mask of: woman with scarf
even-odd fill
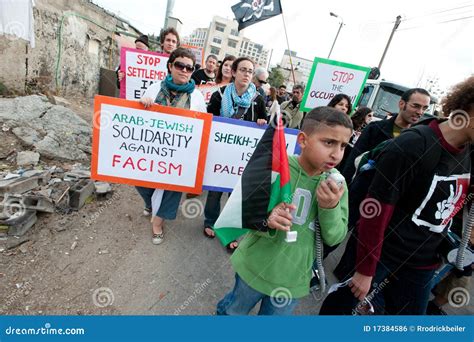
[[[265,102],[263,98],[257,91],[255,85],[251,82],[254,70],[254,64],[252,60],[246,57],[240,57],[233,62],[231,70],[233,82],[221,88],[212,95],[207,108],[208,112],[214,115],[241,120],[255,122],[259,125],[266,125],[266,113]],[[205,209],[204,235],[209,238],[214,238],[215,234],[212,228],[216,221],[220,213],[220,201],[222,196],[222,192],[209,191],[206,202]],[[233,252],[237,247],[237,242],[233,241],[227,247],[228,252]]]
[[[195,63],[195,57],[189,50],[182,48],[178,48],[171,53],[167,64],[168,74],[166,78],[159,84],[155,83],[148,88],[140,101],[146,108],[155,103],[161,105],[181,108],[193,110],[201,112],[206,112],[206,105],[202,93],[195,87],[195,83],[191,78]],[[158,210],[154,215],[152,221],[152,244],[159,244],[163,242],[164,235],[163,230],[164,220],[175,220],[182,193],[178,192],[165,190],[162,196],[161,204]],[[137,187],[138,191],[145,201],[145,203],[151,203],[151,198],[155,189]]]

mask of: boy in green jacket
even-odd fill
[[[342,159],[345,147],[348,143],[352,133],[352,124],[350,118],[345,114],[329,107],[318,107],[309,112],[304,120],[302,128],[298,135],[297,140],[301,148],[301,156],[290,156],[289,160],[292,195],[292,204],[281,203],[272,210],[267,221],[270,230],[266,232],[253,231],[248,233],[232,256],[231,261],[236,274],[235,287],[217,305],[217,315],[247,315],[257,303],[261,301],[259,315],[287,315],[292,313],[299,299],[309,294],[309,285],[311,277],[311,267],[314,259],[315,233],[315,218],[319,220],[323,242],[330,246],[340,243],[347,234],[348,208],[347,185],[340,187],[332,180],[326,180],[328,174],[338,172],[335,167]],[[285,241],[286,231],[297,231],[297,241],[289,243]]]

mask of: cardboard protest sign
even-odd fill
[[[265,131],[266,126],[258,126],[256,123],[220,117],[213,117],[213,121],[210,136],[203,186],[205,190],[228,192],[232,191],[248,162]],[[298,130],[292,129],[285,129],[285,136],[288,154],[290,155],[299,153],[299,145],[297,144],[296,137]]]
[[[191,51],[194,55],[196,59],[196,64],[200,64],[202,67],[204,64],[204,57],[203,48],[198,47],[190,45],[183,45],[183,44],[179,46],[185,48]]]
[[[214,92],[219,90],[219,88],[223,85],[211,85],[213,86],[201,85],[203,86],[198,86],[198,88],[201,92],[203,94],[206,105],[210,101],[211,97]]]
[[[357,103],[370,72],[370,68],[331,60],[320,58],[315,58],[302,102],[302,110],[309,111],[313,108],[320,106],[326,106],[334,96],[340,93],[344,93],[350,97],[352,103]]]
[[[139,100],[150,85],[154,83],[159,83],[165,79],[168,73],[167,70],[168,55],[160,53],[153,52],[129,48],[121,48],[121,67],[125,75],[120,84],[120,97],[129,100]]]
[[[154,105],[147,110],[139,102],[101,96],[96,96],[94,107],[93,148],[91,168],[91,178],[104,181],[177,191],[197,193],[202,192],[202,183],[212,118],[211,114],[176,108]]]

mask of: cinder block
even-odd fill
[[[67,181],[75,181],[81,179],[89,179],[91,174],[90,175],[90,171],[86,170],[72,170],[74,171],[67,172],[65,173],[64,180]]]
[[[0,194],[11,193],[17,193],[17,194],[26,192],[35,188],[38,187],[38,177],[30,177],[28,178],[16,178],[11,182],[7,181],[0,183]]]
[[[83,179],[78,182],[70,188],[69,193],[69,204],[71,208],[78,210],[83,206],[87,198],[94,193],[94,182],[89,179]]]
[[[36,215],[36,211],[32,210],[26,210],[22,211],[20,215],[13,215],[8,219],[0,222],[1,225],[5,225],[9,227],[8,231],[8,235],[22,236],[35,224],[37,219]]]
[[[21,208],[39,211],[43,212],[54,213],[55,209],[54,205],[50,199],[42,196],[30,195],[22,195],[6,194],[4,199],[0,206],[4,208],[8,208],[12,206],[16,206]]]

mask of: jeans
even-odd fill
[[[425,315],[432,285],[431,280],[436,270],[426,270],[409,268],[399,264],[385,260],[378,263],[375,275],[373,278],[371,292],[372,297],[370,301],[374,308],[376,313],[384,313],[390,315]],[[343,314],[350,315],[356,307],[359,302],[352,294],[348,286],[334,292],[327,296],[321,308],[320,315]]]
[[[205,217],[204,226],[207,227],[213,227],[218,218],[220,213],[221,207],[220,203],[223,192],[208,191],[204,212]]]
[[[247,315],[258,302],[261,301],[261,303],[258,315],[291,315],[299,300],[292,298],[282,298],[276,299],[255,290],[248,285],[236,274],[235,277],[235,285],[232,291],[227,294],[217,305],[217,315]]]
[[[145,208],[150,209],[152,208],[151,198],[155,190],[156,189],[143,187],[137,186],[135,186],[136,189],[144,201],[145,203]]]

